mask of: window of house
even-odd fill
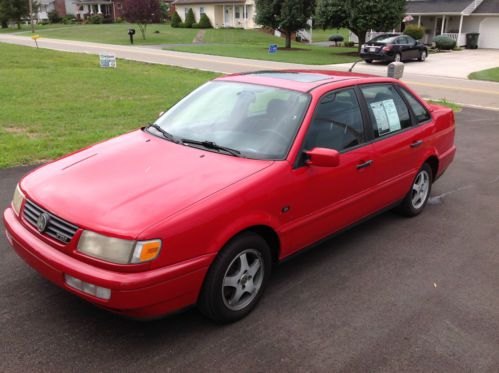
[[[118,9],[122,9],[122,3],[118,2],[116,4],[116,8]]]
[[[251,6],[247,5],[245,5],[245,9],[246,7],[244,17],[246,19],[250,18],[248,16],[248,15],[251,8]]]
[[[364,129],[361,111],[357,99],[354,89],[348,89],[337,92],[332,92],[323,96],[317,107],[305,141],[305,148],[308,150],[318,147],[332,149],[340,151],[359,145],[364,141]]]
[[[186,18],[189,10],[189,8],[184,8],[184,15]]]
[[[236,6],[235,9],[235,18],[241,18],[241,6]]]
[[[201,17],[204,13],[205,15],[205,8],[204,7],[200,7],[199,9],[200,15]]]
[[[410,127],[412,123],[408,108],[402,98],[397,92],[394,86],[390,85],[368,85],[360,88],[367,102],[375,137],[378,138],[401,130]]]
[[[408,102],[410,107],[411,107],[416,118],[417,123],[421,123],[426,121],[430,119],[431,117],[429,113],[423,105],[410,93],[405,89],[401,87],[400,88],[400,89]]]

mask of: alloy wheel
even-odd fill
[[[426,170],[421,170],[417,176],[412,187],[411,199],[414,209],[419,209],[423,206],[426,201],[428,195],[430,184],[430,176]]]

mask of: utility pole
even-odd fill
[[[33,16],[33,0],[27,0],[29,1],[29,5],[30,19],[32,33],[35,33],[35,30]]]

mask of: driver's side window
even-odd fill
[[[305,144],[305,149],[310,150],[317,147],[332,149],[340,151],[359,145],[364,141],[364,130],[362,116],[357,98],[354,89],[346,89],[338,92],[332,92],[323,96],[317,107],[306,137]]]

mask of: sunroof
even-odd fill
[[[324,74],[312,73],[288,72],[257,72],[252,74],[265,77],[274,78],[306,83],[310,83],[328,79],[332,77]]]

